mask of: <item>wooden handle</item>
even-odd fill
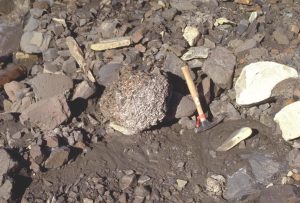
[[[197,109],[197,111],[200,117],[202,117],[204,114],[203,110],[200,103],[198,92],[194,83],[192,77],[190,73],[190,70],[188,66],[183,66],[181,69],[187,83],[187,85],[193,100]]]

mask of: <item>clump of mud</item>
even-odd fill
[[[140,71],[134,71],[129,68],[125,68],[121,71],[119,79],[107,87],[104,92],[99,103],[101,114],[108,119],[118,125],[124,127],[134,133],[142,131],[156,125],[163,120],[166,116],[168,106],[168,102],[171,95],[171,86],[165,76],[160,73],[147,73]]]

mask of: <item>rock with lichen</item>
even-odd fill
[[[165,76],[160,73],[148,73],[141,71],[134,71],[129,68],[124,68],[121,72],[118,80],[117,80],[106,88],[99,102],[101,114],[112,122],[127,129],[131,134],[137,133],[156,125],[163,120],[166,116],[168,106],[168,102],[171,95],[171,86]]]

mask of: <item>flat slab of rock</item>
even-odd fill
[[[120,79],[116,81],[111,85],[106,88],[100,100],[100,110],[105,117],[116,124],[128,129],[131,132],[136,133],[156,125],[158,123],[164,119],[166,115],[168,102],[171,88],[167,78],[159,73],[153,73],[149,74],[141,71],[132,71],[125,68],[120,75]]]
[[[22,34],[22,27],[20,24],[12,25],[8,25],[4,23],[0,23],[0,60],[1,58],[1,57],[18,50]]]
[[[166,59],[164,63],[163,70],[167,72],[171,72],[173,74],[178,76],[182,78],[184,78],[181,71],[181,66],[182,68],[185,64],[181,59],[177,57],[174,53],[170,52],[167,55]]]
[[[37,102],[32,104],[25,110],[21,113],[20,118],[21,122],[23,123],[27,121],[38,126],[39,127],[43,130],[51,130],[53,129],[65,121],[70,117],[71,113],[65,97],[60,95],[47,99],[41,100]]]
[[[31,31],[33,32],[26,32],[22,35],[20,43],[21,50],[27,53],[40,53],[47,50],[51,39],[51,35],[47,33],[43,33],[35,31]]]
[[[181,58],[182,60],[187,61],[193,59],[201,58],[203,59],[208,57],[209,53],[209,48],[203,47],[191,47]]]
[[[250,154],[246,155],[247,154],[240,156],[243,158],[249,159],[248,160],[252,170],[252,173],[257,181],[262,184],[267,185],[271,182],[273,176],[280,173],[283,169],[284,167],[284,163],[278,162],[274,159],[272,155],[268,154],[263,154],[255,152],[255,153]]]
[[[73,88],[73,83],[72,79],[67,76],[63,75],[53,74],[44,73],[38,75],[32,79],[30,81],[31,84],[36,97],[40,99],[46,99],[52,97],[56,95],[62,94],[69,90],[69,89]]]
[[[227,178],[226,188],[223,195],[225,199],[230,200],[238,200],[244,196],[245,195],[250,194],[257,191],[256,190],[255,187],[256,189],[255,181],[249,174],[248,176],[246,169],[245,170],[243,167]]]
[[[217,47],[203,64],[203,70],[213,81],[216,85],[224,89],[228,89],[231,88],[232,84],[232,79],[234,70],[236,63],[236,58],[231,51],[223,47]]]
[[[295,102],[286,106],[282,109],[275,115],[274,120],[279,126],[282,132],[282,136],[284,140],[289,141],[287,140],[292,140],[297,138],[300,137],[300,132],[299,128],[300,120],[300,101],[296,101],[298,102]]]
[[[252,63],[244,67],[239,77],[236,82],[235,86],[236,96],[236,100],[237,104],[242,105],[249,105],[261,102],[267,99],[271,96],[271,92],[275,85],[281,81],[288,78],[292,77],[297,78],[298,74],[296,70],[288,66],[273,62],[264,61],[260,62]]]

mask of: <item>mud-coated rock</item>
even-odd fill
[[[144,130],[152,126],[154,126],[165,118],[171,88],[166,77],[159,73],[150,73],[150,74],[140,71],[132,71],[127,68],[125,68],[122,72],[119,79],[105,89],[99,103],[102,114],[111,121],[126,128],[134,133]]]
[[[234,70],[236,63],[236,58],[233,54],[232,52],[225,48],[221,47],[217,47],[203,64],[203,70],[213,81],[216,85],[224,89],[229,89],[232,85],[232,79]]]
[[[70,110],[65,97],[61,95],[57,95],[59,96],[55,96],[48,99],[41,100],[37,102],[32,104],[26,109],[21,113],[20,119],[23,123],[27,121],[39,127],[44,130],[51,130],[53,129],[68,119],[71,114]]]

